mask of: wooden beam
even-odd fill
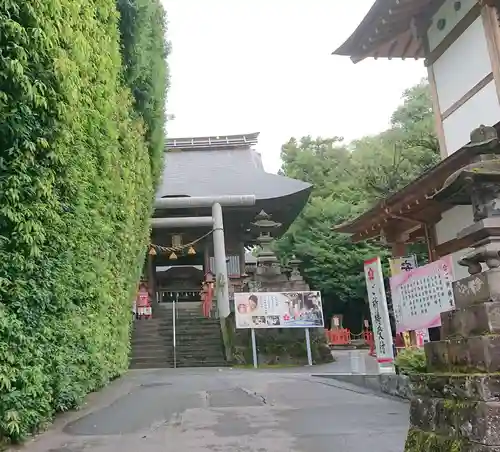
[[[463,95],[463,96],[451,105],[446,111],[441,114],[442,120],[443,121],[450,116],[466,103],[469,100],[473,97],[492,81],[494,77],[492,72],[487,75],[480,81]]]
[[[440,106],[435,74],[433,65],[427,66],[428,81],[431,92],[431,96],[434,118],[436,132],[440,149],[441,159],[445,159],[448,156],[442,116]],[[430,51],[427,33],[423,40],[424,51],[427,57]]]
[[[436,246],[435,248],[437,257],[439,258],[458,251],[469,248],[476,243],[481,240],[485,239],[489,237],[500,237],[500,228],[495,227],[493,228],[487,228],[479,230],[474,233],[464,237],[460,238],[453,239]]]
[[[500,103],[500,28],[498,20],[498,12],[496,8],[492,6],[484,6],[481,11],[481,15],[491,62],[492,72],[495,82],[497,97]]]

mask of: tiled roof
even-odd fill
[[[414,19],[434,11],[442,4],[444,0],[376,0],[374,4],[363,20],[353,33],[333,54],[338,55],[350,56],[355,63],[368,57],[381,58],[420,58],[424,56],[424,49],[421,40],[417,35]]]
[[[157,192],[157,197],[176,196],[192,196],[245,195],[254,194],[258,200],[278,198],[296,193],[311,190],[311,185],[301,181],[265,172],[260,155],[248,146],[248,148],[224,149],[187,150],[169,152],[165,153],[165,163],[162,181]]]

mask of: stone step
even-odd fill
[[[150,330],[144,329],[146,330],[135,330],[132,332],[132,336],[137,336],[137,337],[141,336],[152,335],[163,336],[167,335],[171,336],[172,334],[172,330],[170,329],[158,329]]]
[[[218,362],[222,363],[225,362],[224,356],[205,356],[207,357],[199,356],[190,356],[176,355],[177,361],[178,362],[194,362],[192,363],[198,362],[202,363],[211,362]],[[174,357],[169,357],[169,360],[172,361]]]
[[[132,346],[145,345],[149,345],[153,346],[156,345],[160,346],[164,346],[168,345],[172,343],[172,339],[168,340],[164,338],[160,337],[148,336],[144,336],[146,337],[136,337],[132,338],[131,342],[130,342]]]
[[[202,330],[198,332],[189,331],[189,332],[180,330],[182,331],[176,331],[176,338],[183,338],[187,340],[199,341],[203,341],[205,339],[221,339],[221,334],[219,330],[212,331],[208,330]],[[149,338],[157,338],[161,340],[172,340],[173,336],[173,331],[147,331],[143,332],[136,332],[131,335],[132,339]]]
[[[193,343],[187,342],[177,341],[176,348],[180,350],[204,350],[208,351],[216,349],[217,350],[222,350],[222,341],[218,340],[220,341],[215,341],[207,343]]]
[[[223,357],[206,357],[202,359],[197,358],[177,356],[176,361],[176,367],[226,367],[228,364]],[[163,368],[174,367],[174,363],[173,356],[161,359],[157,358],[132,358],[130,361],[130,369]]]
[[[133,369],[150,369],[165,368],[169,368],[173,367],[172,362],[165,360],[147,359],[143,360],[137,359],[132,359],[128,368]]]
[[[176,342],[180,344],[195,344],[198,346],[205,344],[217,344],[222,342],[221,334],[202,334],[195,336],[190,335],[176,334]],[[168,344],[173,343],[173,334],[146,334],[142,335],[132,336],[131,340],[131,344],[148,343]]]
[[[201,336],[185,336],[181,334],[176,334],[176,342],[180,344],[195,344],[198,346],[205,344],[219,344],[222,340],[220,334],[209,334]],[[136,336],[132,337],[131,343],[136,344],[140,342],[158,343],[167,344],[171,344],[173,341],[173,335],[159,335],[148,334],[146,335]]]
[[[206,347],[194,348],[188,345],[186,345],[181,347],[180,346],[176,346],[177,353],[193,355],[212,355],[214,354],[219,355],[223,355],[223,349],[217,345],[210,347]]]
[[[214,339],[220,340],[221,336],[220,332],[204,331],[197,333],[193,334],[193,332],[184,332],[176,332],[176,338],[182,338],[186,340],[198,342],[207,339]],[[156,338],[160,340],[168,341],[172,340],[173,336],[173,332],[172,331],[168,332],[145,332],[142,334],[133,334],[131,339],[150,338]]]
[[[146,321],[136,320],[134,323],[134,329],[154,328],[163,327],[172,327],[173,325],[172,320],[164,319],[157,319],[153,320],[144,320]],[[182,319],[177,319],[176,326],[183,326],[193,328],[194,326],[207,327],[211,327],[220,328],[220,323],[217,321],[215,322],[208,320]]]
[[[145,354],[137,355],[132,353],[129,357],[133,362],[137,362],[137,360],[143,360],[160,361],[158,362],[167,361],[173,359],[170,354]]]
[[[186,334],[197,335],[201,334],[214,333],[216,332],[220,334],[220,328],[217,326],[209,326],[211,327],[196,325],[194,326],[176,326],[175,330],[177,334]],[[169,327],[159,328],[137,328],[132,331],[133,334],[141,334],[162,333],[160,334],[170,333],[173,331],[173,327]]]
[[[205,367],[209,368],[212,367],[217,368],[228,367],[228,364],[224,361],[207,361],[203,362],[199,361],[185,361],[187,362],[179,361],[181,362],[177,362],[177,367],[182,368],[186,368]]]
[[[200,323],[192,322],[194,323],[186,322],[177,322],[175,326],[177,330],[193,331],[202,330],[220,330],[220,324],[208,324]],[[133,328],[133,331],[141,331],[165,330],[169,330],[173,329],[173,324],[161,323],[163,324],[151,325],[137,326]]]
[[[204,362],[190,362],[177,362],[176,365],[177,368],[220,368],[228,367],[228,364],[225,362],[216,361]],[[156,362],[132,363],[130,365],[130,369],[153,369],[174,368],[173,362],[162,362],[154,361]]]
[[[221,343],[222,339],[220,334],[217,335],[213,334],[204,334],[199,336],[195,336],[178,334],[176,336],[176,342],[181,343],[192,343],[197,345],[207,343],[205,344]]]
[[[131,338],[131,344],[136,345],[140,343],[141,343],[148,344],[146,343],[155,344],[169,344],[173,342],[173,339],[170,335],[170,337],[158,335],[143,335],[139,336],[136,336]]]
[[[177,345],[175,351],[177,362],[177,367],[219,367],[226,366],[219,320],[215,318],[207,318],[201,315],[199,307],[192,309],[179,309],[175,320]],[[173,330],[172,305],[156,305],[153,309],[153,319],[135,321],[131,341],[131,357],[130,368],[156,368],[173,367]]]
[[[138,344],[131,348],[131,353],[139,355],[140,353],[146,354],[151,353],[164,354],[169,352],[173,350],[173,346],[168,344],[148,344],[146,345],[142,344]]]

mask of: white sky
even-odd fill
[[[375,0],[162,0],[167,11],[169,23],[168,35],[173,47],[169,62],[171,70],[171,86],[168,102],[168,112],[176,115],[176,119],[168,123],[168,137],[201,136],[261,132],[258,149],[262,156],[266,170],[274,172],[280,168],[280,146],[292,136],[342,136],[349,140],[382,131],[387,127],[390,115],[400,102],[402,91],[418,82],[425,74],[422,62],[408,61],[367,60],[355,65],[346,57],[332,56],[331,52],[344,42],[362,19]]]

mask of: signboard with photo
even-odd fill
[[[234,293],[236,327],[240,329],[292,328],[319,328],[324,326],[321,297],[320,292],[312,291],[305,292],[268,292]]]

